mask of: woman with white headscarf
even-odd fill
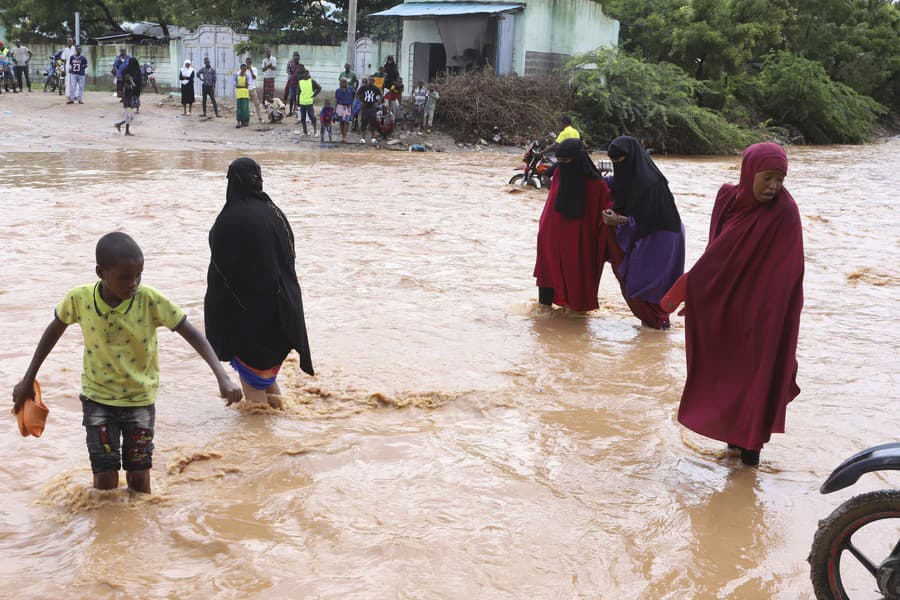
[[[192,106],[195,101],[194,83],[195,75],[195,71],[191,66],[190,60],[186,60],[183,68],[180,69],[181,101],[183,108],[183,114],[187,115],[191,113]]]

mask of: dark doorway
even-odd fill
[[[427,81],[431,81],[439,74],[444,72],[446,68],[446,53],[443,44],[429,44],[429,64]]]
[[[446,52],[442,43],[433,44],[416,42],[413,46],[413,82],[422,81],[428,82],[433,80],[436,76],[443,73],[447,68]]]

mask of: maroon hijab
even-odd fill
[[[784,187],[770,203],[759,203],[752,194],[755,174],[771,169],[787,173],[787,158],[783,148],[773,142],[750,145],[744,152],[739,185],[724,184],[720,189],[712,213],[708,247],[687,276],[686,317],[687,377],[678,416],[680,423],[705,436],[757,451],[770,439],[771,432],[784,432],[786,406],[800,391],[795,381],[797,369],[796,350],[803,297],[802,284],[804,265],[801,222],[795,201]]]

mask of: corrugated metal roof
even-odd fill
[[[518,10],[525,6],[521,3],[489,3],[467,2],[411,2],[398,5],[387,10],[374,13],[370,16],[417,17],[429,17],[478,14],[493,14]]]

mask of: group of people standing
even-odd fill
[[[23,78],[29,94],[32,90],[30,79],[28,71],[28,66],[33,55],[32,51],[28,48],[22,45],[20,39],[15,40],[15,47],[11,49],[6,48],[4,42],[0,41],[0,75],[3,79],[3,86],[7,92],[10,88],[10,83],[14,93],[18,93],[24,91],[23,84]]]
[[[715,201],[706,251],[688,273],[684,273],[685,231],[667,180],[637,139],[621,135],[608,145],[608,155],[613,165],[613,176],[603,178],[579,137],[568,137],[555,147],[558,161],[539,225],[535,274],[540,304],[564,306],[577,311],[597,309],[599,285],[604,264],[609,261],[630,310],[644,325],[656,329],[668,329],[669,315],[685,302],[687,377],[679,411],[679,422],[705,436],[722,441],[748,465],[758,464],[760,451],[773,432],[784,432],[786,406],[798,393],[796,356],[804,265],[801,224],[796,203],[782,184],[788,171],[785,150],[775,143],[755,144],[744,151],[739,185],[723,184]]]

